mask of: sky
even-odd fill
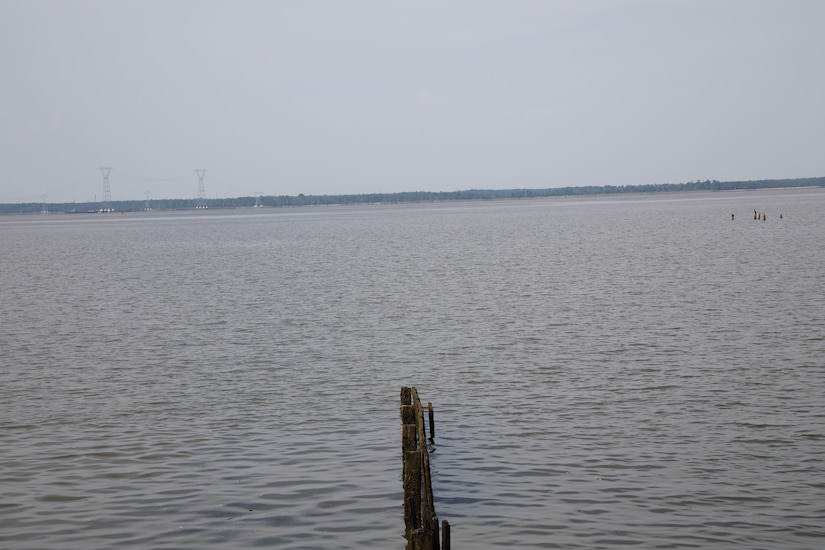
[[[206,198],[258,195],[346,194],[672,183],[711,179],[721,181],[825,176],[825,2],[816,0],[389,0],[0,0],[0,202],[85,202],[102,198],[102,166],[110,166],[111,199],[194,198],[198,195],[197,169],[203,169]]]

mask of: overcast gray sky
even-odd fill
[[[100,166],[111,165],[112,199],[185,198],[197,196],[196,168],[206,168],[205,187],[209,198],[265,194],[316,194],[665,183],[711,179],[730,180],[825,176],[825,2],[818,0],[419,0],[415,1],[329,0],[233,1],[207,0],[0,0],[0,202],[37,202],[90,201],[102,194]]]

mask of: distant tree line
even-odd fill
[[[622,185],[586,186],[537,189],[469,190],[446,192],[416,191],[412,192],[328,195],[266,196],[260,197],[260,205],[267,207],[286,207],[391,203],[413,203],[464,200],[491,200],[626,193],[646,193],[741,190],[767,188],[808,187],[825,187],[825,177],[792,179],[739,181],[722,182],[715,180],[710,180],[673,184]],[[207,208],[220,209],[254,207],[258,201],[259,197],[248,196],[244,197],[206,199]],[[85,213],[102,208],[98,203],[46,203],[46,210],[51,213]],[[150,201],[151,210],[192,210],[199,202],[194,199],[159,199]],[[43,203],[9,203],[0,205],[0,214],[38,214],[43,208]],[[116,212],[129,212],[144,211],[146,204],[144,200],[114,201],[108,206]]]

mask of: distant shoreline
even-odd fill
[[[574,197],[623,194],[711,191],[774,190],[807,189],[825,187],[825,177],[778,180],[762,180],[722,182],[715,180],[709,180],[675,184],[657,184],[614,186],[610,185],[527,189],[521,188],[494,190],[475,189],[447,192],[430,192],[426,191],[330,195],[252,196],[203,200],[209,209],[225,209],[260,206],[268,208],[333,205],[420,203],[452,201],[517,199],[547,197]],[[113,201],[108,205],[94,202],[52,203],[0,203],[0,214],[38,214],[42,212],[55,213],[141,212],[146,211],[194,210],[200,203],[197,198],[169,199]]]

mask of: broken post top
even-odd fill
[[[420,441],[425,441],[424,420],[424,409],[421,403],[416,387],[405,387],[401,388],[400,396],[402,424],[415,424],[418,432]],[[432,402],[428,402],[428,413],[430,440],[434,441],[435,432],[434,425],[434,415]]]

